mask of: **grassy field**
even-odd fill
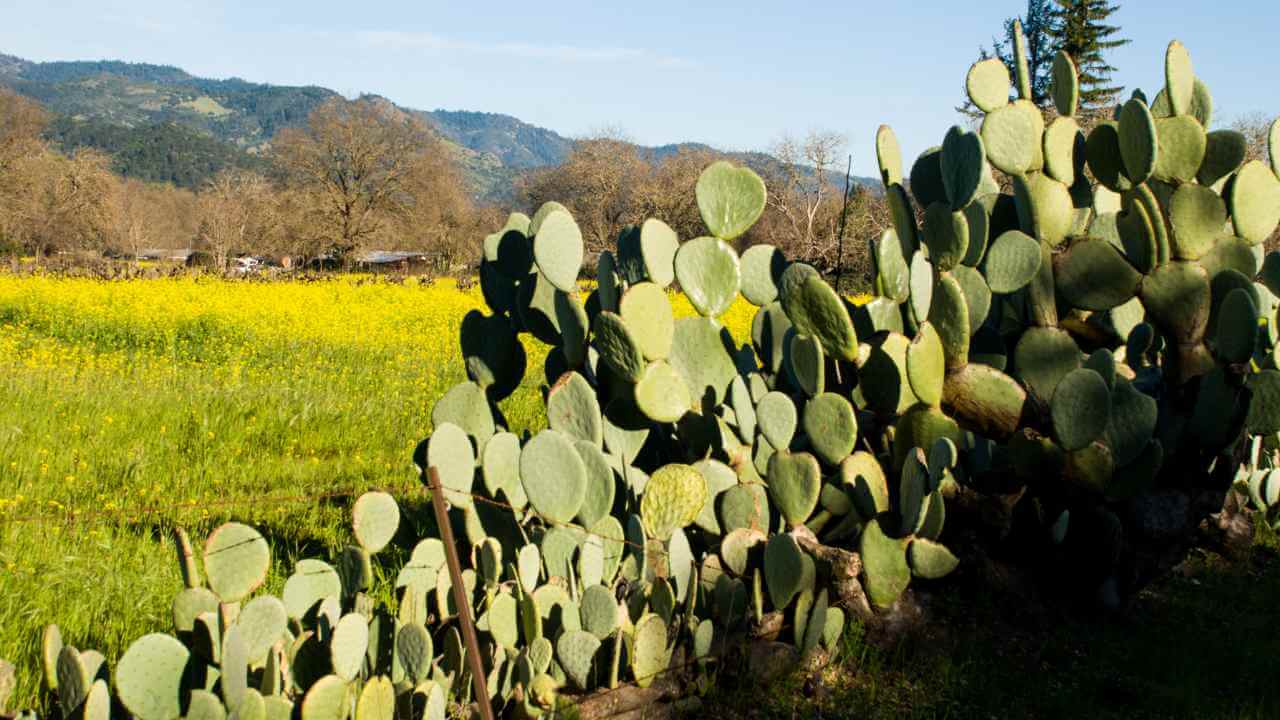
[[[278,588],[299,555],[328,554],[348,542],[347,498],[369,487],[409,489],[417,484],[409,453],[430,428],[429,412],[436,398],[464,375],[457,345],[458,324],[466,311],[483,305],[478,289],[460,290],[448,281],[415,286],[342,279],[313,283],[262,283],[180,279],[119,282],[0,275],[0,656],[19,665],[17,707],[31,705],[38,698],[37,646],[44,623],[59,622],[67,642],[115,657],[137,636],[169,626],[169,602],[180,581],[167,530],[180,523],[199,541],[215,524],[231,517],[261,527],[273,544],[272,590]],[[1272,538],[1251,563],[1227,565],[1206,556],[1148,594],[1134,620],[1100,624],[1030,613],[1013,601],[988,596],[981,583],[963,572],[930,602],[938,620],[888,651],[865,643],[855,628],[821,692],[811,695],[793,679],[771,687],[744,686],[727,672],[705,711],[724,717],[1185,717],[1280,717],[1280,688],[1274,681],[1280,638],[1274,631],[1280,572]],[[530,341],[527,383],[501,407],[516,429],[538,429],[540,370],[546,349]],[[740,303],[725,318],[734,335],[745,337],[752,309]]]

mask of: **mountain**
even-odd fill
[[[200,78],[172,66],[104,60],[35,62],[0,53],[0,83],[39,102],[56,115],[47,135],[65,149],[92,147],[110,153],[117,170],[127,175],[196,187],[224,167],[262,167],[261,155],[279,129],[301,124],[316,107],[339,94],[319,86],[284,86],[249,82],[239,78],[219,79]],[[401,111],[418,116],[434,127],[458,158],[477,197],[497,201],[504,199],[519,175],[532,169],[560,164],[573,149],[574,140],[503,114],[448,110],[421,111],[397,106]],[[692,143],[646,148],[657,159],[686,147],[707,147]],[[772,161],[766,154],[739,154],[742,160]],[[878,186],[878,179],[856,178],[859,183]]]

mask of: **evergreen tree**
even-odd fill
[[[1050,9],[1049,33],[1055,49],[1068,52],[1077,65],[1081,89],[1081,108],[1085,113],[1104,111],[1115,105],[1124,87],[1112,84],[1112,76],[1116,69],[1107,62],[1104,54],[1109,50],[1128,44],[1129,40],[1119,38],[1120,27],[1105,22],[1119,9],[1119,4],[1103,0],[1054,0],[1054,7]]]
[[[1015,21],[1021,19],[1027,43],[1028,65],[1031,77],[1032,101],[1039,105],[1049,102],[1051,87],[1051,71],[1056,48],[1054,44],[1052,30],[1052,0],[1028,0],[1026,13],[1020,18],[1012,17],[1005,20],[1003,39],[993,39],[991,51],[984,47],[979,48],[978,61],[997,57],[1007,66],[1011,78],[1016,77],[1016,65],[1014,54]],[[973,118],[982,114],[965,95],[965,103],[958,110]]]

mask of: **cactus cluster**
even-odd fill
[[[1087,594],[1114,603],[1141,580],[1142,562],[1230,488],[1246,433],[1280,448],[1280,375],[1277,336],[1280,255],[1262,260],[1260,244],[1280,223],[1280,168],[1245,162],[1243,138],[1230,131],[1208,132],[1213,101],[1176,42],[1167,56],[1167,87],[1149,107],[1139,93],[1086,135],[1079,126],[1077,70],[1064,54],[1053,65],[1055,114],[1029,103],[1024,62],[1015,84],[999,60],[980,61],[967,76],[970,97],[986,113],[980,133],[954,128],[905,173],[895,136],[882,127],[875,143],[894,225],[873,243],[877,298],[855,307],[813,269],[766,244],[734,249],[766,207],[766,186],[752,170],[717,161],[703,172],[695,196],[709,235],[684,240],[657,218],[620,231],[615,249],[599,255],[593,288],[580,289],[583,239],[569,210],[552,201],[530,217],[517,213],[484,241],[479,281],[490,312],[472,311],[460,325],[467,380],[448,391],[431,410],[434,431],[414,452],[420,470],[436,469],[468,562],[462,578],[479,633],[490,703],[511,715],[537,717],[554,711],[564,697],[630,681],[643,687],[671,668],[709,668],[745,629],[807,652],[837,644],[849,613],[865,619],[895,606],[912,580],[935,581],[957,568],[947,516],[991,498],[1013,519],[992,536],[1049,570],[1074,570]],[[179,537],[186,586],[174,600],[174,633],[148,635],[129,647],[111,678],[100,654],[64,646],[55,627],[45,634],[46,681],[65,712],[105,720],[115,701],[143,720],[301,717],[305,720],[442,718],[448,705],[472,699],[444,543],[434,535],[417,542],[390,590],[377,590],[374,556],[398,534],[401,509],[390,495],[370,492],[353,504],[353,544],[332,563],[301,559],[279,597],[259,593],[271,558],[263,536],[237,523],[219,527],[204,544],[204,582],[184,536]],[[512,432],[498,405],[524,382],[544,383],[547,427],[533,434]],[[717,320],[740,295],[757,307],[749,344],[739,344]],[[1275,507],[1275,470],[1241,476],[1256,503]],[[543,368],[529,369],[523,343],[528,337],[552,345]],[[670,299],[676,283],[698,315],[676,319]]]

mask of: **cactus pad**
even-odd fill
[[[1132,184],[1139,185],[1147,181],[1154,172],[1158,158],[1158,141],[1154,120],[1146,104],[1140,98],[1133,98],[1124,105],[1119,115],[1119,147],[1125,174]]]
[[[1079,82],[1077,68],[1072,58],[1066,52],[1060,51],[1055,56],[1051,69],[1052,75],[1052,95],[1057,111],[1061,116],[1070,117],[1076,114],[1079,104]]]
[[[361,691],[356,704],[354,720],[393,720],[395,715],[396,696],[394,687],[390,679],[384,676],[377,676],[369,679]]]
[[[988,113],[982,123],[981,134],[989,162],[996,168],[1009,175],[1020,176],[1036,168],[1042,161],[1041,139],[1044,131],[1044,122],[1038,108],[1024,100],[1018,100]]]
[[[952,127],[945,138],[940,159],[943,184],[952,210],[958,211],[969,205],[975,198],[986,169],[984,148],[981,137],[976,133],[957,127]]]
[[[595,339],[601,358],[608,367],[624,380],[633,383],[638,380],[645,366],[643,351],[639,342],[621,316],[607,311],[599,314],[595,320]]]
[[[1016,230],[1010,230],[997,237],[988,251],[983,269],[986,280],[993,293],[1008,294],[1023,288],[1034,278],[1040,267],[1042,256],[1038,242],[1026,234]]]
[[[876,151],[878,164],[882,181],[887,188],[896,185],[900,186],[904,179],[902,157],[899,143],[891,128],[882,124],[877,130],[876,139]]]
[[[116,670],[116,689],[121,703],[135,716],[142,720],[172,720],[182,716],[183,700],[182,684],[191,653],[181,642],[169,635],[156,633],[141,637],[132,643],[121,658]]]
[[[784,393],[773,391],[763,397],[756,408],[757,425],[765,438],[773,448],[784,449],[789,446],[796,430],[798,418],[795,405],[791,398]]]
[[[342,617],[334,629],[330,644],[330,656],[334,673],[349,682],[357,677],[362,668],[369,642],[369,629],[367,619],[358,613],[351,613]]]
[[[693,307],[704,316],[717,317],[725,312],[736,297],[740,286],[741,276],[739,259],[731,247],[724,241],[714,237],[702,237],[683,243],[675,257],[675,275]]]
[[[635,405],[648,419],[661,423],[674,423],[691,410],[691,400],[686,383],[677,371],[667,362],[659,360],[648,364],[640,376],[635,387]]]
[[[1009,96],[1012,89],[1012,81],[1005,63],[996,57],[976,62],[969,70],[966,80],[966,90],[973,104],[985,113],[993,113],[1009,104]]]
[[[793,453],[783,450],[775,453],[769,461],[768,472],[769,490],[775,505],[787,523],[793,527],[803,524],[816,508],[821,488],[821,469],[815,457],[807,453]]]
[[[254,528],[238,523],[226,523],[215,530],[207,539],[204,549],[204,565],[211,589],[225,602],[234,602],[248,596],[265,581],[270,565],[270,549],[265,539]]]
[[[837,359],[852,361],[857,358],[857,338],[845,303],[812,267],[797,263],[792,265],[782,274],[781,297],[782,307],[798,332],[815,337],[820,341],[826,354]]]
[[[470,439],[462,428],[452,423],[447,422],[437,425],[428,442],[426,458],[428,465],[436,468],[445,494],[445,500],[457,507],[468,508],[473,505],[471,495],[476,466],[474,450]],[[424,474],[428,468],[422,468]]]
[[[806,403],[803,416],[803,428],[817,457],[828,465],[837,465],[851,453],[857,440],[858,426],[852,405],[841,395],[833,393],[823,393]],[[940,354],[941,350],[940,344],[938,348]]]
[[[1244,165],[1235,176],[1229,188],[1229,200],[1232,217],[1235,224],[1236,234],[1253,244],[1261,243],[1273,234],[1280,223],[1280,177],[1259,161],[1253,161]]]
[[[311,686],[302,700],[299,712],[299,720],[344,720],[348,713],[349,695],[350,688],[347,682],[337,675],[328,675],[321,678]]]
[[[778,299],[778,284],[786,267],[786,259],[782,252],[772,245],[758,244],[747,249],[740,258],[741,286],[742,293],[751,304],[763,307]]]
[[[926,322],[920,326],[918,334],[908,347],[907,354],[907,374],[912,390],[921,402],[934,406],[939,406],[942,400],[943,382],[946,369],[946,359],[941,337],[931,323]]]
[[[931,540],[915,537],[908,548],[908,558],[912,573],[916,576],[925,579],[939,579],[951,573],[958,565],[959,561],[944,545]]]
[[[584,249],[582,234],[572,216],[565,210],[553,210],[542,219],[533,240],[533,258],[539,270],[553,286],[563,292],[572,293],[576,291],[576,281],[583,261]]]
[[[641,499],[641,516],[644,528],[649,537],[664,541],[668,540],[676,529],[692,524],[699,514],[708,497],[707,482],[698,470],[688,465],[670,464],[659,469],[651,476]]]
[[[770,601],[776,610],[785,609],[804,586],[804,553],[794,539],[785,533],[771,536],[765,547],[764,556],[764,575]]]
[[[1109,310],[1131,300],[1134,296],[1142,280],[1142,276],[1129,263],[1115,246],[1105,240],[1087,239],[1074,242],[1065,254],[1060,255],[1055,268],[1055,278],[1058,290],[1064,299],[1074,307],[1086,310],[1100,311]]]
[[[1177,116],[1186,115],[1190,112],[1195,88],[1195,77],[1189,53],[1182,43],[1176,40],[1168,46],[1165,64],[1166,92],[1172,114]]]
[[[586,468],[568,436],[553,430],[544,430],[532,438],[522,450],[520,460],[520,473],[525,492],[533,509],[554,523],[566,523],[572,520],[585,500],[587,479]]]
[[[670,302],[664,290],[656,283],[646,282],[633,285],[621,296],[619,313],[636,340],[644,357],[649,360],[665,359],[670,353],[674,330],[674,319]]]
[[[969,241],[969,226],[964,214],[943,203],[935,203],[928,206],[924,215],[923,236],[931,260],[939,270],[947,271],[959,264],[966,254]]]
[[[715,237],[725,241],[731,241],[742,235],[755,223],[765,208],[767,195],[765,184],[761,178],[748,168],[735,166],[725,161],[717,161],[706,168],[700,176],[695,189],[696,199],[701,216],[707,228]]]
[[[1104,434],[1110,418],[1110,390],[1097,372],[1083,367],[1065,375],[1055,389],[1050,406],[1055,436],[1061,446],[1069,452],[1084,449]]]
[[[376,553],[383,549],[395,535],[400,519],[399,507],[392,496],[383,492],[367,492],[357,499],[352,508],[352,524],[353,534],[364,549],[371,553]]]
[[[570,630],[560,636],[556,644],[556,655],[568,678],[580,689],[584,690],[588,689],[593,660],[601,645],[601,640],[591,633],[583,630]]]
[[[667,624],[657,614],[647,614],[636,623],[632,645],[631,666],[638,686],[647,688],[656,677],[667,669],[670,661],[670,650],[667,645]]]
[[[871,602],[876,608],[887,609],[894,604],[909,585],[911,573],[907,560],[907,549],[908,541],[891,538],[882,530],[881,521],[877,519],[867,524],[862,531],[859,548],[866,580],[866,589]]]

